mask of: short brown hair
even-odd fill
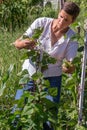
[[[73,17],[73,21],[76,19],[80,12],[80,8],[79,7],[76,3],[72,2],[65,2],[62,8],[64,11]]]

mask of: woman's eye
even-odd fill
[[[60,16],[60,18],[63,18],[63,16]]]

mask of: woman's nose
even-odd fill
[[[59,23],[63,24],[64,23],[64,19],[62,18],[60,18]]]

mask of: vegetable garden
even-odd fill
[[[75,71],[74,73],[70,75],[63,73],[62,80],[61,100],[59,104],[56,104],[45,99],[46,94],[44,91],[45,86],[49,88],[49,82],[44,80],[42,73],[39,71],[32,77],[35,81],[36,88],[35,92],[32,92],[24,91],[24,93],[20,100],[15,100],[16,91],[23,88],[23,85],[27,83],[30,79],[30,78],[27,71],[21,71],[22,64],[26,58],[27,58],[32,55],[33,55],[33,60],[34,62],[38,56],[39,58],[39,53],[38,53],[34,51],[30,51],[29,53],[25,50],[18,50],[13,46],[13,42],[24,33],[24,32],[32,22],[35,19],[39,17],[45,16],[52,17],[56,18],[57,16],[58,10],[54,10],[50,4],[49,4],[44,7],[43,6],[43,0],[18,0],[20,1],[12,0],[2,0],[0,4],[0,60],[0,130],[42,130],[43,124],[47,119],[49,119],[53,125],[55,130],[86,130],[87,128],[87,87],[86,89],[87,83],[87,76],[85,76],[85,81],[83,101],[82,112],[82,120],[80,124],[78,123],[79,113],[79,100],[80,94],[79,96],[81,78],[82,62],[83,55],[84,49],[84,40],[85,36],[84,29],[84,21],[87,17],[87,0],[72,0],[79,4],[81,11],[79,16],[76,22],[72,26],[72,27],[77,33],[76,37],[72,37],[77,40],[78,40],[79,44],[78,52],[76,57],[73,62],[76,67]],[[55,61],[54,59],[49,57],[48,55],[44,53],[42,63],[43,64],[39,63],[37,64],[44,69],[48,63],[54,63]],[[55,111],[54,111],[49,108],[57,106],[58,108],[58,118],[56,118],[56,114]],[[55,95],[56,91],[52,89],[49,89],[50,93],[50,94]],[[12,111],[16,103],[17,106],[14,112]],[[86,66],[86,74],[84,75],[87,75],[87,63]]]

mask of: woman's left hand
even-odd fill
[[[65,73],[71,74],[75,71],[75,67],[71,62],[67,62],[67,65],[65,62],[62,66],[62,71]]]

